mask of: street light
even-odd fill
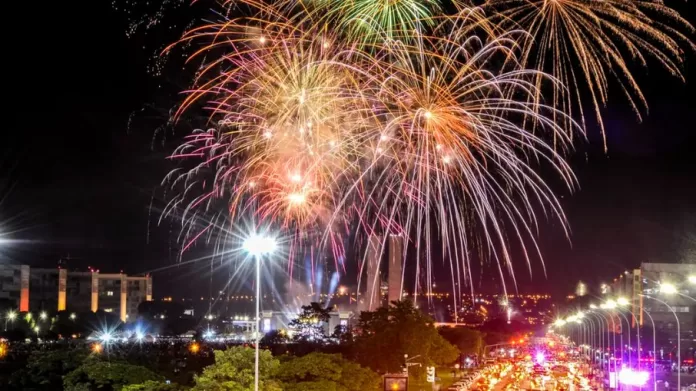
[[[44,310],[44,312],[41,312],[39,317],[40,317],[41,320],[46,320],[47,316],[47,314]]]
[[[688,281],[692,284],[696,284],[696,275],[692,275],[688,277]]]
[[[659,289],[660,293],[669,294],[667,295],[679,293],[678,292],[678,290],[675,285],[674,285],[670,283],[662,283]]]
[[[76,319],[76,315],[75,313],[71,313],[70,315],[70,319],[74,321]]]
[[[260,266],[262,255],[271,254],[277,249],[277,243],[275,238],[254,233],[244,240],[243,249],[250,255],[254,257],[256,264],[256,307],[255,330],[255,391],[259,391],[259,352],[260,334],[259,330],[260,322],[260,288],[261,280],[260,276],[261,270]]]
[[[6,316],[5,321],[5,325],[4,330],[7,331],[7,324],[8,320],[14,322],[15,319],[17,315],[17,313],[13,311],[9,311]]]
[[[654,300],[666,306],[672,313],[675,318],[677,329],[677,374],[678,372],[677,379],[677,389],[681,391],[681,346],[680,342],[681,338],[680,327],[680,322],[678,317],[673,307],[672,307],[664,301],[651,296],[641,294],[640,296],[650,299]]]

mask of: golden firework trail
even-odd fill
[[[585,129],[585,112],[582,101],[588,99],[602,133],[606,150],[606,136],[601,112],[608,102],[610,85],[615,84],[627,98],[638,119],[647,108],[647,102],[632,72],[632,63],[646,67],[650,58],[676,77],[683,79],[682,67],[684,58],[681,47],[689,47],[694,51],[694,45],[689,36],[694,34],[694,27],[660,0],[635,1],[628,0],[488,0],[485,7],[491,12],[491,20],[503,29],[524,29],[529,35],[521,42],[524,48],[519,58],[522,66],[548,73],[563,82],[561,87],[552,89],[553,104],[573,117],[576,111]],[[537,84],[543,82],[540,77]]]

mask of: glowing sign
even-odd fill
[[[644,386],[648,382],[649,378],[649,373],[645,371],[635,371],[629,368],[623,368],[619,373],[619,383],[627,385],[636,386]]]

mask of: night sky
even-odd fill
[[[70,257],[108,272],[122,270],[135,275],[177,263],[176,223],[156,226],[163,193],[159,183],[172,166],[164,159],[187,129],[158,131],[177,99],[176,92],[185,88],[186,71],[179,78],[152,76],[153,54],[168,35],[162,26],[154,34],[126,36],[130,17],[105,1],[84,2],[56,2],[34,9],[36,2],[16,2],[18,22],[11,32],[5,33],[4,112],[10,116],[0,137],[0,229],[13,243],[0,248],[0,262],[26,263],[38,266],[54,266],[60,258]],[[547,278],[537,262],[531,281],[520,256],[517,273],[520,290],[569,294],[581,278],[593,286],[643,262],[696,262],[696,101],[694,97],[696,59],[691,53],[686,71],[687,84],[666,76],[657,66],[635,72],[651,107],[643,123],[638,123],[617,89],[613,90],[611,107],[604,112],[610,148],[605,155],[596,130],[591,127],[587,143],[580,142],[572,158],[581,188],[573,195],[561,193],[572,231],[571,243],[565,239],[556,222],[542,226],[540,241],[547,268]],[[182,291],[182,286],[199,287],[190,291],[197,294],[208,278],[195,267],[181,267],[155,275],[155,296]],[[484,268],[475,289],[490,290],[498,275]],[[188,21],[205,11],[183,7],[172,20]],[[689,20],[696,22],[696,15],[681,9]],[[181,30],[170,29],[172,41]],[[675,1],[677,9],[687,4]],[[439,276],[445,284],[450,277]]]

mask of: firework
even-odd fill
[[[607,103],[609,86],[613,80],[626,96],[639,119],[647,104],[639,86],[631,71],[631,62],[635,61],[641,65],[647,65],[648,58],[652,58],[671,74],[683,79],[681,68],[683,59],[680,45],[694,47],[688,36],[694,34],[694,27],[661,1],[606,0],[488,0],[487,7],[497,12],[490,17],[504,29],[522,28],[529,33],[523,42],[524,50],[520,58],[523,66],[546,72],[562,81],[563,86],[553,89],[553,103],[572,116],[575,109],[585,125],[585,114],[581,102],[584,96],[589,98],[596,118],[604,135],[601,110]]]
[[[566,222],[554,194],[534,171],[539,164],[548,163],[571,188],[575,179],[563,159],[562,152],[569,147],[568,131],[559,125],[572,122],[564,114],[533,99],[539,93],[535,80],[545,77],[540,72],[519,70],[514,34],[496,35],[476,10],[471,8],[438,22],[430,36],[414,31],[408,41],[387,40],[367,46],[358,45],[327,28],[305,27],[275,18],[236,19],[195,29],[181,42],[202,41],[204,46],[191,57],[205,60],[181,111],[191,108],[195,102],[206,102],[215,128],[193,133],[171,157],[196,166],[177,169],[167,179],[177,193],[166,211],[182,210],[187,240],[195,241],[216,223],[200,226],[197,217],[225,203],[225,213],[234,222],[249,216],[260,224],[275,227],[290,239],[291,254],[302,245],[317,253],[332,252],[336,260],[343,257],[343,244],[348,237],[363,239],[374,233],[408,234],[419,250],[415,270],[426,270],[426,287],[431,287],[432,233],[438,233],[455,282],[470,280],[468,263],[471,238],[480,238],[488,258],[497,262],[502,277],[505,269],[513,275],[506,228],[522,245],[535,234],[537,208]],[[476,30],[487,31],[487,39],[467,35]],[[558,140],[555,148],[545,142],[547,138]]]

